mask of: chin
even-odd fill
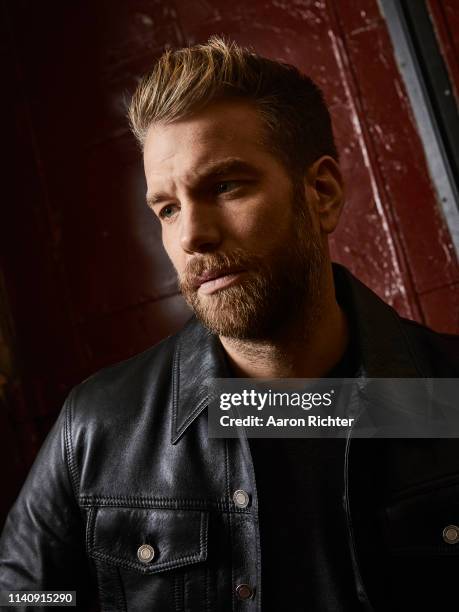
[[[244,313],[240,316],[241,313],[237,313],[233,310],[228,310],[223,307],[213,309],[205,308],[193,309],[197,317],[208,330],[217,335],[228,338],[242,340],[254,340],[266,337],[267,327],[265,324],[260,325],[261,320],[259,316],[250,316],[250,313]]]
[[[254,283],[238,283],[210,294],[202,295],[197,292],[189,293],[185,298],[197,317],[207,329],[220,336],[242,340],[252,340],[264,338],[272,331],[274,321],[278,318],[276,314],[283,311],[275,293],[268,291],[268,286],[263,279],[256,278]]]

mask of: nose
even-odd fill
[[[183,250],[188,253],[201,253],[210,252],[216,249],[221,241],[221,233],[215,216],[208,206],[192,203],[182,203],[180,218],[181,228],[180,242]]]

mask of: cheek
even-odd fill
[[[184,252],[176,242],[167,237],[163,236],[163,246],[165,250],[177,273],[181,274],[185,266],[185,259]]]
[[[258,240],[267,243],[276,241],[280,238],[288,240],[288,236],[292,229],[292,214],[287,202],[277,202],[265,212],[257,218],[253,226],[253,231]]]
[[[245,201],[244,206],[240,208],[228,222],[227,228],[231,227],[231,233],[238,236],[240,240],[258,241],[265,242],[278,235],[283,235],[291,225],[291,214],[290,203],[284,198],[272,199],[263,198]]]

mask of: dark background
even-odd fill
[[[14,123],[15,145],[7,153],[14,166],[11,197],[4,195],[1,212],[0,341],[0,461],[1,471],[0,524],[37,450],[71,386],[98,369],[142,350],[178,329],[190,314],[177,292],[174,275],[161,246],[159,230],[144,202],[145,189],[140,154],[126,124],[126,101],[141,76],[165,48],[205,41],[212,33],[225,34],[265,55],[295,64],[321,84],[330,105],[347,185],[347,203],[340,227],[332,242],[333,255],[404,315],[446,332],[459,332],[459,266],[448,231],[432,187],[410,105],[395,60],[386,25],[375,0],[268,0],[240,1],[133,0],[44,2],[11,0],[2,4],[3,98],[15,108],[4,115],[4,132]],[[459,13],[457,0],[426,0],[455,94],[459,89]]]

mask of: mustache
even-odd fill
[[[181,290],[185,292],[191,291],[196,289],[202,281],[203,278],[220,276],[245,269],[257,270],[260,266],[260,261],[259,257],[248,253],[242,249],[236,249],[228,253],[219,252],[197,256],[188,262],[183,272],[179,277],[179,285]]]

